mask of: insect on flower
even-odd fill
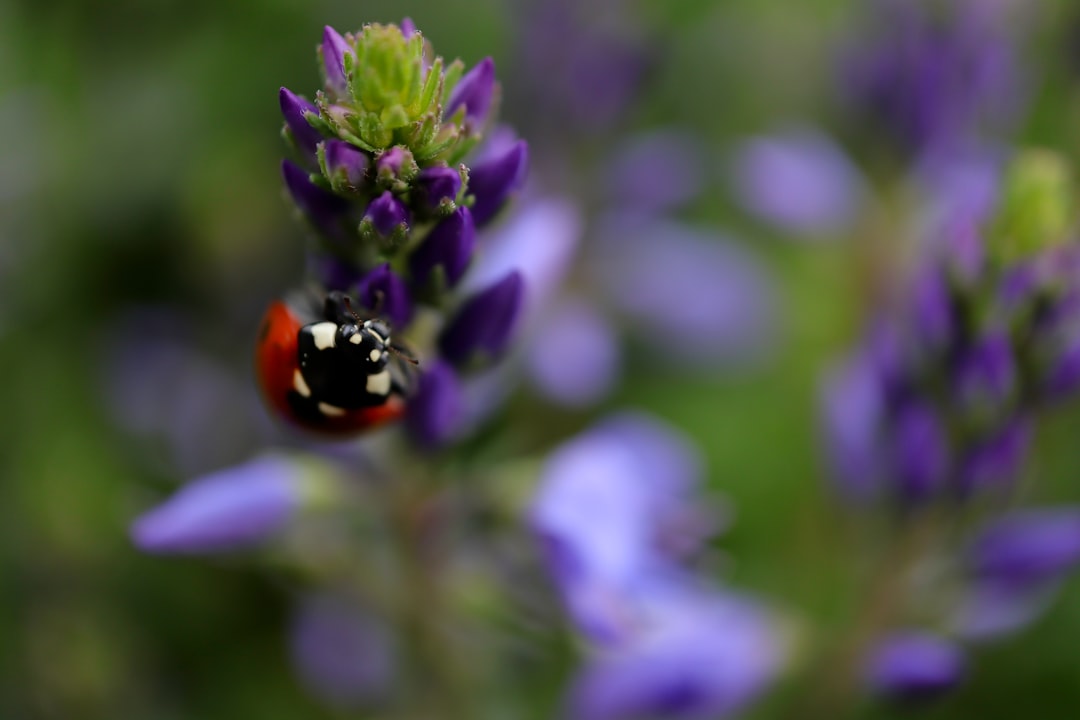
[[[349,297],[340,291],[331,291],[321,302],[310,293],[272,302],[259,331],[255,360],[258,382],[267,404],[288,422],[306,429],[337,436],[351,436],[402,416],[411,383],[410,365],[419,364],[407,350],[392,341],[389,322],[377,317],[364,319],[354,311]]]

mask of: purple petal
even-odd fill
[[[928,406],[913,402],[901,408],[897,413],[893,435],[898,488],[901,498],[913,502],[922,502],[930,499],[943,489],[950,467],[950,451],[945,430],[936,413]]]
[[[1071,396],[1080,386],[1080,332],[1075,337],[1068,339],[1063,348],[1052,361],[1047,376],[1046,386],[1043,391],[1049,400],[1059,400]]]
[[[470,209],[461,206],[452,214],[438,223],[409,258],[413,281],[418,287],[424,287],[429,283],[432,274],[437,267],[442,267],[448,287],[454,287],[460,280],[471,262],[475,246],[475,229]]]
[[[241,465],[195,479],[162,504],[139,517],[132,526],[131,533],[134,542],[143,552],[192,554],[221,552],[244,548],[264,542],[282,530],[294,515],[301,502],[305,477],[296,464],[279,457],[262,457]]]
[[[295,612],[290,633],[290,647],[292,660],[298,675],[311,694],[329,705],[346,709],[382,700],[390,692],[394,678],[395,654],[392,640],[384,623],[343,598],[329,595],[307,597]]]
[[[409,215],[408,210],[402,201],[396,197],[389,191],[385,191],[368,205],[364,215],[364,219],[371,222],[372,227],[382,236],[388,236],[403,227],[407,227],[409,222]]]
[[[461,176],[458,170],[443,166],[434,166],[421,171],[414,185],[418,195],[418,202],[430,212],[434,212],[444,203],[456,200],[461,187]]]
[[[524,281],[520,272],[513,271],[504,278],[467,299],[439,336],[439,347],[444,357],[452,363],[459,366],[469,362],[479,354],[491,360],[500,356],[508,346],[520,316],[524,294]]]
[[[476,224],[482,227],[495,217],[511,195],[521,188],[524,183],[528,166],[528,145],[521,139],[503,151],[474,163],[470,167],[468,192],[476,198],[471,208]]]
[[[463,398],[460,382],[456,374],[449,365],[437,360],[425,364],[415,393],[409,403],[406,418],[406,425],[412,438],[419,446],[430,449],[438,448],[456,437],[463,412]]]
[[[923,268],[915,275],[911,292],[913,317],[916,330],[921,340],[931,348],[938,350],[945,348],[951,339],[956,323],[952,295],[947,279],[939,267],[935,265]]]
[[[952,619],[952,626],[965,640],[984,641],[1002,637],[1020,631],[1034,622],[1046,611],[1058,592],[1060,583],[1055,580],[1032,583],[1015,583],[990,579],[976,579],[966,592]]]
[[[642,212],[659,213],[683,206],[702,193],[706,184],[705,159],[701,151],[701,141],[686,133],[675,130],[663,130],[633,137],[605,166],[603,187],[607,187],[615,204]]]
[[[345,234],[342,227],[342,222],[349,209],[348,203],[341,198],[313,184],[309,178],[308,173],[290,161],[284,160],[282,164],[282,174],[291,197],[303,213],[319,232],[330,239],[341,240]]]
[[[882,447],[881,434],[885,408],[885,400],[876,367],[869,354],[864,352],[855,355],[831,372],[824,383],[822,395],[822,419],[826,445],[834,474],[844,496],[852,500],[863,501],[871,499],[879,493],[882,476]]]
[[[323,41],[321,47],[321,54],[324,66],[327,85],[338,93],[344,93],[347,89],[347,81],[344,69],[344,54],[353,52],[345,40],[333,27],[327,26],[324,29]]]
[[[963,678],[966,672],[966,661],[960,648],[952,642],[930,634],[912,632],[890,636],[877,645],[869,658],[866,673],[867,680],[872,689],[884,695],[900,699],[917,699],[938,695],[955,687]]]
[[[958,370],[957,389],[968,405],[993,411],[999,409],[1007,402],[1013,391],[1016,380],[1016,370],[1011,339],[1003,332],[998,331],[989,333],[978,341],[961,360]]]
[[[777,330],[777,301],[775,288],[765,269],[749,251],[732,241],[671,223],[625,216],[607,224],[590,248],[589,267],[599,286],[657,354],[686,364],[714,368],[719,364],[737,366],[759,361],[773,347]]]
[[[366,308],[390,320],[392,327],[397,331],[407,327],[412,317],[413,309],[412,302],[407,288],[403,280],[391,270],[389,262],[378,266],[365,276],[360,285],[359,294],[360,300]]]
[[[579,676],[573,689],[569,715],[574,720],[625,720],[642,717],[689,719],[726,717],[740,711],[763,691],[776,674],[783,656],[782,644],[765,613],[748,601],[717,593],[696,593],[689,597],[667,597],[655,603],[640,634],[625,644],[604,652],[593,660]]]
[[[376,159],[375,165],[377,174],[381,179],[386,180],[405,177],[415,171],[416,167],[414,159],[411,152],[403,146],[395,145],[381,152]]]
[[[573,301],[565,303],[546,318],[542,326],[536,329],[528,350],[528,367],[532,383],[549,399],[566,407],[587,407],[599,402],[613,389],[619,377],[621,361],[618,338],[614,329],[604,316],[583,301]],[[568,362],[568,353],[573,359]]]
[[[825,236],[839,234],[849,227],[854,220],[864,193],[862,182],[856,169],[843,152],[826,137],[812,130],[795,129],[764,137],[755,138],[741,144],[736,150],[733,162],[733,179],[736,197],[747,210],[766,222],[774,224],[783,231],[799,235]]]
[[[305,116],[308,112],[317,116],[319,112],[316,106],[308,101],[295,95],[285,87],[279,89],[279,104],[287,126],[296,144],[308,156],[314,160],[316,154],[317,144],[323,140],[323,136],[309,124]]]
[[[1080,507],[1059,507],[1051,509],[1035,509],[1012,512],[985,528],[975,541],[971,553],[971,565],[978,578],[994,579],[1016,585],[1037,583],[1058,577],[1080,564]]]
[[[1007,489],[1013,486],[1020,473],[1027,458],[1031,446],[1032,426],[1028,418],[1020,417],[1011,421],[997,433],[978,443],[970,450],[961,468],[960,477],[961,489],[966,492],[977,492],[992,489]]]
[[[451,118],[460,107],[465,106],[465,123],[478,129],[485,123],[491,106],[495,90],[495,71],[493,59],[488,56],[465,74],[452,91],[444,113],[445,118]]]
[[[360,187],[364,180],[369,164],[368,156],[363,152],[349,143],[338,140],[328,140],[325,144],[324,148],[327,172],[332,180],[337,175],[348,185],[355,188]]]
[[[408,17],[404,17],[399,26],[403,36],[407,39],[418,32],[418,30],[413,20]]]

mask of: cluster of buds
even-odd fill
[[[282,87],[280,97],[285,137],[295,151],[295,160],[285,160],[281,168],[289,195],[316,235],[309,257],[310,278],[326,290],[342,290],[367,311],[392,323],[395,336],[405,335],[424,354],[424,372],[416,389],[410,426],[422,444],[438,445],[450,429],[448,406],[457,393],[457,372],[493,358],[505,350],[525,293],[521,273],[512,272],[483,288],[471,288],[466,298],[462,281],[475,255],[477,230],[490,222],[524,181],[528,157],[526,143],[492,124],[499,94],[492,59],[486,58],[466,73],[460,60],[446,64],[407,18],[400,26],[371,24],[344,36],[327,26],[319,51],[325,84],[310,101]],[[432,310],[438,322],[414,323],[422,308]],[[438,329],[424,337],[418,326]]]

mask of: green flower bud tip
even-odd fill
[[[1048,248],[1061,244],[1069,231],[1074,210],[1072,177],[1066,161],[1059,155],[1050,150],[1025,150],[1015,158],[1006,172],[999,213],[994,222],[990,236],[990,251],[999,260],[1005,263],[1021,260]]]

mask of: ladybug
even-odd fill
[[[394,357],[416,365],[415,360],[399,346],[392,343],[389,323],[377,318],[363,319],[352,310],[349,296],[335,290],[326,295],[320,307],[316,299],[309,296],[271,303],[259,331],[255,357],[257,379],[266,402],[279,414],[294,425],[328,435],[350,436],[399,418],[404,414],[407,376],[400,363],[391,363]]]

